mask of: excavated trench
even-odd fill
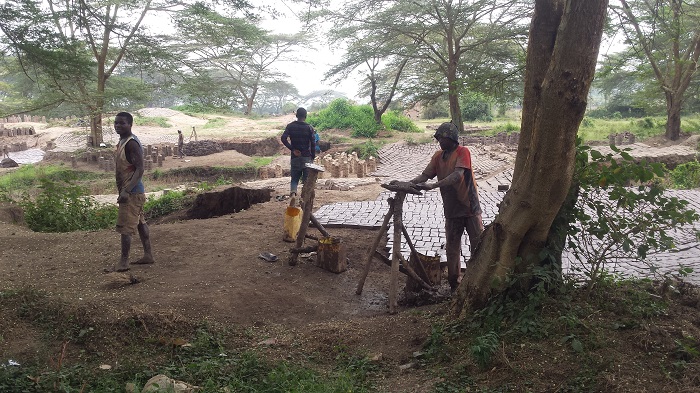
[[[186,217],[190,219],[205,219],[235,213],[248,208],[254,204],[266,202],[270,201],[272,189],[248,189],[235,186],[221,191],[208,192],[197,195],[193,205],[186,213]]]

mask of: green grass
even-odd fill
[[[204,129],[211,128],[220,128],[224,127],[227,123],[226,119],[220,117],[216,117],[216,118],[209,119],[207,123],[203,126]]]
[[[30,164],[20,166],[19,168],[11,172],[0,175],[0,201],[5,200],[15,200],[24,193],[36,188],[39,184],[39,179],[44,178],[53,181],[60,181],[93,182],[103,179],[109,175],[83,171],[76,171],[63,165],[36,165]]]
[[[170,123],[168,118],[164,117],[148,117],[134,116],[134,125],[141,126],[147,126],[167,128],[173,127]]]
[[[137,316],[121,318],[117,323],[102,323],[93,321],[82,312],[48,297],[45,293],[27,288],[18,290],[0,292],[0,310],[5,317],[24,323],[39,333],[38,353],[24,358],[20,367],[0,367],[0,392],[123,392],[125,384],[133,383],[139,392],[150,377],[161,373],[175,379],[199,386],[203,392],[292,392],[305,393],[348,392],[367,393],[375,391],[370,379],[378,368],[364,357],[342,352],[330,365],[290,353],[286,360],[266,360],[257,345],[241,346],[242,339],[260,341],[261,337],[248,337],[248,333],[232,331],[203,323],[168,323],[167,316],[160,322],[157,315],[144,319]],[[113,353],[119,353],[118,361],[108,373],[97,368],[100,364],[109,363]],[[35,380],[26,376],[41,376]],[[64,347],[61,343],[71,343]]]

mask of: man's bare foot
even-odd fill
[[[153,258],[149,256],[145,256],[135,261],[131,262],[131,264],[142,265],[152,264],[155,262]]]

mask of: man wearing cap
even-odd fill
[[[434,154],[423,173],[409,182],[416,184],[417,189],[430,190],[439,187],[443,201],[445,220],[446,242],[446,252],[448,271],[448,281],[453,292],[461,281],[461,243],[462,235],[465,229],[469,237],[472,253],[478,243],[483,230],[482,213],[472,168],[471,155],[467,147],[459,145],[458,132],[457,126],[450,122],[446,122],[439,126],[434,136],[439,143],[441,149]],[[437,176],[438,181],[430,184],[425,182]]]
[[[308,176],[308,172],[305,166],[308,163],[312,163],[315,157],[316,150],[315,143],[314,130],[312,126],[305,122],[307,116],[307,112],[305,108],[299,107],[296,112],[297,120],[292,122],[287,125],[284,132],[281,137],[281,141],[291,152],[291,158],[290,163],[291,175],[290,194],[296,194],[298,185],[300,179],[304,182]]]

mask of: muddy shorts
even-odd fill
[[[138,233],[138,224],[146,224],[143,208],[146,198],[144,193],[130,194],[127,202],[119,204],[116,231],[121,234],[130,235],[134,235]]]

